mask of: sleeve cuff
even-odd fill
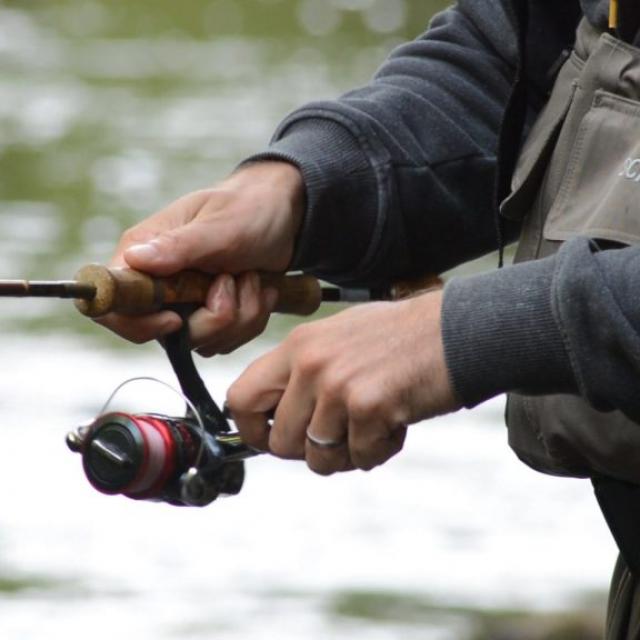
[[[331,119],[309,118],[294,121],[280,129],[267,150],[247,158],[244,163],[269,160],[278,160],[292,163],[301,170],[306,190],[306,210],[291,268],[304,270],[337,282],[348,281],[356,273],[369,247],[378,211],[377,182],[368,157],[359,144],[357,138],[345,127]]]
[[[556,260],[552,257],[542,260],[524,263],[489,273],[450,281],[445,289],[442,313],[443,336],[446,360],[455,392],[465,406],[472,407],[489,398],[506,391],[518,391],[532,395],[548,393],[576,393],[577,389],[569,357],[565,348],[562,334],[554,318],[552,307],[552,283]]]

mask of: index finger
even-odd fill
[[[231,386],[227,392],[227,405],[244,442],[261,450],[268,450],[269,428],[266,414],[277,406],[288,384],[289,376],[288,356],[284,355],[282,347],[278,347],[273,351],[263,356],[248,367],[245,371]]]
[[[288,384],[290,375],[289,355],[284,346],[280,345],[251,364],[229,388],[227,394],[227,403],[231,411],[235,414],[265,412],[274,408],[274,396],[278,394],[278,399]]]

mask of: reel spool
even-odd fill
[[[221,495],[235,495],[240,492],[244,479],[244,460],[259,453],[243,444],[237,431],[232,431],[226,416],[211,397],[196,369],[188,344],[188,332],[185,322],[179,331],[167,337],[164,347],[181,386],[182,392],[155,378],[133,378],[119,385],[110,396],[95,420],[67,434],[67,444],[72,451],[81,454],[84,472],[89,482],[100,492],[111,495],[119,494],[137,500],[161,501],[178,506],[206,506]],[[115,395],[126,385],[139,380],[153,381],[166,387],[183,398],[187,406],[185,417],[173,417],[155,413],[135,414],[107,411]]]

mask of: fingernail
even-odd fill
[[[235,303],[236,294],[236,290],[235,279],[231,276],[225,276],[224,281],[224,286],[227,293],[232,299]]]
[[[130,257],[134,257],[139,260],[146,261],[152,261],[158,258],[160,254],[156,245],[152,243],[141,244],[133,245],[126,249],[125,253]]]
[[[225,285],[224,281],[227,276],[220,276],[216,285],[214,294],[211,299],[210,310],[215,314],[219,313],[220,310],[224,303],[224,300],[227,294]]]
[[[235,297],[235,286],[233,277],[226,275],[219,276],[219,281],[212,302],[211,311],[215,314],[219,313],[225,305],[233,304]]]

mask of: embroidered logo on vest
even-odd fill
[[[617,176],[622,177],[628,180],[632,180],[636,182],[640,182],[640,158],[630,158],[625,159],[624,165],[624,169]]]

